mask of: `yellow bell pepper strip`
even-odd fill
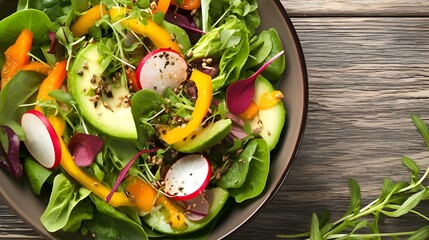
[[[36,100],[39,101],[45,101],[53,99],[49,95],[48,97],[49,92],[55,89],[59,89],[66,78],[67,74],[67,70],[66,69],[67,65],[67,61],[63,59],[63,61],[57,63],[55,67],[44,80],[40,86]],[[41,107],[37,105],[35,108],[36,110],[41,111]]]
[[[102,182],[95,178],[91,176],[75,164],[73,157],[68,149],[61,136],[62,136],[64,129],[59,129],[55,126],[61,125],[60,121],[65,121],[60,117],[56,117],[52,115],[48,118],[50,122],[54,128],[57,134],[60,141],[61,151],[61,160],[60,164],[63,169],[72,177],[83,186],[99,197],[104,200],[109,193],[111,189],[103,184]],[[115,192],[109,202],[109,204],[115,207],[125,206],[134,207],[135,203],[123,192]]]
[[[102,182],[95,178],[89,175],[83,170],[76,165],[72,156],[62,138],[60,136],[60,142],[62,154],[60,165],[66,172],[82,185],[88,189],[93,193],[102,199],[105,200],[111,189],[103,184]],[[126,206],[133,207],[136,205],[124,192],[115,192],[112,197],[108,203],[114,207]]]
[[[177,229],[181,229],[187,226],[185,222],[185,216],[172,202],[163,195],[158,194],[155,189],[145,182],[137,178],[135,181],[128,185],[127,189],[128,193],[122,192],[115,192],[110,199],[108,203],[114,207],[120,207],[124,206],[131,207],[135,207],[139,210],[146,212],[150,212],[154,206],[162,205],[167,210],[168,214],[167,218],[172,227]],[[104,185],[101,181],[89,175],[75,164],[73,157],[68,149],[61,136],[64,130],[56,127],[56,126],[61,125],[62,118],[52,115],[48,118],[59,138],[61,149],[61,160],[60,165],[66,172],[83,186],[102,199],[105,200],[111,191],[109,187]]]
[[[30,60],[30,56],[28,54],[31,50],[33,38],[33,34],[29,29],[24,29],[20,34],[17,39],[15,43],[6,50],[4,54],[5,56],[5,62],[1,71],[1,88],[4,88],[9,81],[15,74],[17,72],[25,65],[29,64]]]
[[[173,4],[177,6],[182,9],[187,10],[192,10],[200,8],[201,4],[201,0],[183,0],[183,3],[179,5],[180,4],[177,4],[175,0],[173,0]]]
[[[178,210],[169,199],[159,193],[151,186],[147,183],[140,179],[135,178],[131,180],[126,189],[129,193],[130,197],[135,199],[135,203],[138,210],[148,213],[152,211],[155,206],[162,205],[168,211],[168,216],[166,217],[173,228],[180,229],[186,227],[185,218],[182,212]]]
[[[26,65],[21,68],[20,69],[20,70],[29,71],[33,71],[44,75],[48,75],[49,73],[52,69],[50,66],[44,63],[40,62],[32,62]]]
[[[70,29],[74,36],[76,37],[80,37],[88,33],[90,28],[91,27],[98,21],[102,19],[102,16],[107,14],[108,13],[104,5],[100,4],[96,5],[91,8],[78,18],[76,22],[72,25]]]
[[[159,0],[157,4],[157,8],[153,10],[152,9],[152,13],[155,13],[159,11],[164,13],[164,15],[167,11],[170,5],[171,0]]]
[[[195,82],[198,94],[194,110],[191,116],[191,120],[183,127],[177,127],[173,129],[169,129],[165,127],[160,128],[161,137],[167,144],[172,144],[181,140],[193,133],[201,124],[209,109],[211,103],[213,91],[211,77],[208,75],[197,70],[193,70],[190,79]]]
[[[244,120],[249,120],[254,118],[259,111],[259,110],[263,109],[267,109],[272,107],[276,104],[282,99],[285,97],[281,91],[271,91],[273,92],[268,92],[263,94],[260,98],[257,105],[253,100],[247,109],[242,113],[238,114],[239,117]]]
[[[132,31],[138,34],[148,37],[157,48],[169,48],[174,50],[180,53],[181,50],[178,44],[177,44],[166,30],[150,19],[145,19],[144,23],[135,18],[127,19],[124,18],[127,11],[127,9],[119,7],[112,7],[109,11],[111,19],[114,21],[119,21],[123,26],[128,27]]]

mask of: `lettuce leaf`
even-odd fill
[[[138,222],[134,221],[124,213],[119,211],[104,201],[97,197],[91,195],[94,202],[97,210],[94,214],[94,217],[92,221],[85,222],[83,226],[83,233],[91,233],[94,237],[95,240],[115,239],[122,240],[143,240],[148,239],[148,237],[142,226]]]
[[[80,225],[83,220],[92,218],[92,207],[88,204],[83,207],[78,208],[78,204],[85,200],[90,195],[91,191],[85,188],[81,187],[70,181],[65,175],[61,173],[56,176],[53,183],[52,193],[51,194],[48,205],[40,220],[46,229],[50,232],[54,232],[63,229],[66,225],[68,229],[76,229],[80,228]],[[72,224],[68,223],[73,220]],[[75,209],[78,209],[77,213]]]
[[[234,197],[236,202],[239,203],[257,196],[264,190],[268,176],[270,163],[270,153],[269,149],[265,140],[261,139],[255,139],[249,142],[249,146],[255,147],[251,145],[256,143],[256,148],[250,161],[249,169],[246,178],[245,182],[238,188],[232,188],[228,189],[232,197]]]
[[[8,83],[2,90],[0,93],[0,116],[2,116],[0,119],[0,125],[5,125],[11,128],[19,137],[22,141],[25,138],[24,133],[20,125],[20,119],[23,113],[30,108],[21,106],[22,104],[27,103],[31,103],[35,93],[36,93],[42,81],[45,77],[42,75],[34,72],[28,71],[19,71]]]

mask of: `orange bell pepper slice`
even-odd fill
[[[253,101],[252,101],[248,108],[242,113],[238,114],[239,117],[244,120],[249,120],[254,118],[259,111],[259,110],[271,108],[272,107],[280,101],[284,96],[282,92],[280,91],[271,91],[273,92],[268,92],[263,94],[260,98],[257,104]]]
[[[1,88],[4,88],[9,81],[23,66],[27,65],[30,61],[30,57],[28,54],[31,50],[33,38],[33,34],[29,29],[24,29],[19,36],[14,44],[7,49],[4,54],[5,56],[5,62],[1,71]]]
[[[157,9],[155,9],[151,12],[155,13],[159,11],[165,13],[166,13],[170,5],[171,1],[172,0],[159,0],[157,4]]]
[[[179,5],[180,4],[177,4],[175,0],[173,0],[173,4],[174,4],[180,8],[186,10],[192,10],[200,8],[201,4],[201,0],[183,0],[183,3]]]
[[[164,127],[160,128],[161,137],[167,144],[172,144],[181,140],[193,133],[201,124],[209,109],[211,103],[213,91],[211,77],[208,75],[197,70],[193,70],[190,79],[195,82],[198,93],[197,92],[198,96],[195,105],[195,107],[191,115],[191,120],[183,127],[178,127],[171,129]]]
[[[65,60],[56,64],[55,68],[51,71],[50,71],[49,75],[45,78],[40,87],[38,93],[36,100],[39,101],[45,101],[53,99],[49,95],[48,97],[49,92],[55,89],[59,89],[66,78],[67,74],[67,70],[66,69],[67,65],[67,61]],[[36,110],[41,111],[41,107],[37,105],[35,108]]]
[[[33,71],[44,75],[48,75],[49,73],[52,69],[51,67],[41,62],[32,62],[26,65],[21,68],[20,69],[20,70]]]
[[[131,91],[137,92],[139,89],[139,87],[136,72],[135,70],[131,68],[127,68],[125,71],[127,79],[128,79],[128,84],[130,88]]]
[[[168,213],[167,217],[173,228],[182,228],[187,225],[184,223],[185,217],[183,213],[179,211],[177,207],[173,205],[171,201],[163,195],[159,193],[151,186],[147,183],[138,178],[133,178],[130,182],[126,189],[128,192],[130,197],[134,199],[137,208],[145,213],[149,213],[155,206],[160,205],[164,206]]]
[[[168,215],[167,217],[171,223],[172,227],[177,229],[186,227],[185,218],[184,214],[168,199],[164,195],[160,195],[152,186],[137,178],[127,186],[128,193],[122,192],[114,192],[108,203],[114,207],[121,207],[125,206],[130,207],[135,207],[139,210],[150,212],[154,206],[161,205],[166,208]],[[97,196],[104,200],[105,200],[112,190],[99,180],[91,176],[86,172],[75,164],[73,157],[68,149],[61,136],[64,130],[54,127],[59,125],[57,121],[63,121],[62,118],[56,117],[52,117],[48,119],[53,126],[59,138],[62,154],[60,165],[70,176]]]

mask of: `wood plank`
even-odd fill
[[[361,183],[363,203],[367,203],[377,197],[384,177],[388,177],[398,180],[408,180],[408,172],[400,165],[401,156],[408,155],[424,167],[428,166],[429,153],[410,120],[410,113],[420,113],[429,123],[429,25],[426,18],[360,18],[325,17],[321,18],[292,18],[303,46],[308,68],[310,88],[310,101],[307,128],[300,153],[286,181],[280,191],[267,207],[251,222],[227,239],[276,239],[276,234],[293,233],[307,230],[312,212],[320,213],[325,207],[330,210],[334,219],[338,218],[348,207],[348,199],[347,178],[354,177]],[[6,208],[4,204],[0,203],[0,239],[38,239],[38,235],[24,224]],[[407,219],[395,223],[387,222],[386,230],[415,227],[416,223]]]
[[[325,209],[331,210],[333,219],[338,219],[348,208],[349,197],[347,180],[355,177],[361,184],[363,204],[369,203],[378,196],[384,177],[407,181],[409,177],[408,172],[401,164],[401,157],[405,155],[414,159],[425,169],[428,165],[429,152],[425,148],[424,142],[411,123],[410,114],[417,113],[429,120],[429,26],[425,20],[420,18],[294,18],[293,21],[300,37],[306,58],[309,76],[310,98],[309,112],[306,132],[299,156],[282,188],[265,210],[253,221],[231,237],[231,239],[251,239],[255,236],[264,236],[264,239],[275,239],[276,234],[296,233],[309,230],[310,218],[313,212],[321,213]],[[384,223],[387,231],[414,228],[420,225],[411,217],[393,223],[389,221]]]
[[[423,0],[379,0],[375,1],[371,0],[308,0],[304,1],[298,0],[280,0],[290,16],[429,16],[429,1]]]

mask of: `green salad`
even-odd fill
[[[19,0],[17,11],[0,21],[0,55],[1,78],[0,103],[0,166],[17,179],[25,177],[34,193],[47,201],[47,206],[40,220],[48,232],[62,231],[91,236],[95,239],[146,239],[160,237],[207,238],[229,202],[242,203],[258,197],[265,189],[270,167],[270,153],[278,143],[286,117],[282,92],[276,90],[285,69],[285,58],[282,44],[275,28],[259,29],[260,19],[257,0],[179,0]]]

